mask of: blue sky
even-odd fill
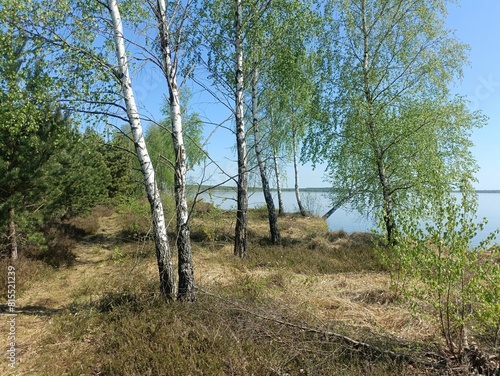
[[[481,129],[475,131],[472,138],[475,145],[473,152],[481,169],[476,176],[479,182],[475,185],[479,189],[500,189],[500,63],[500,45],[498,41],[500,34],[500,24],[498,20],[500,13],[500,0],[463,0],[460,6],[453,5],[449,6],[449,16],[447,22],[449,28],[455,30],[456,36],[463,42],[468,44],[471,48],[469,57],[471,65],[464,68],[464,78],[461,84],[455,88],[456,92],[466,96],[471,102],[471,108],[480,110],[489,117],[487,124]]]
[[[472,139],[474,143],[473,153],[481,169],[476,175],[478,182],[474,185],[479,189],[500,189],[500,112],[500,51],[498,39],[500,35],[500,23],[497,19],[500,15],[500,0],[459,0],[460,5],[450,4],[447,27],[454,31],[459,40],[469,45],[471,49],[469,56],[470,64],[464,68],[464,79],[451,89],[456,93],[466,96],[471,103],[471,110],[481,110],[488,118],[488,123],[481,129],[475,130]],[[223,169],[230,174],[236,174],[236,157],[233,148],[236,136],[228,130],[220,128],[210,138],[205,148]],[[137,99],[143,103],[145,109],[154,109],[161,105],[165,80],[153,71],[146,71],[135,77],[134,84]],[[198,111],[204,121],[218,123],[230,116],[229,111],[199,87],[192,86],[193,97],[191,103],[194,111]],[[308,164],[299,168],[300,187],[323,187],[329,185],[323,181],[323,168],[319,165],[314,171]],[[207,183],[213,184],[225,180],[227,176],[212,168],[208,168],[211,178]],[[290,165],[286,172],[285,186],[293,187],[293,171]],[[214,129],[214,125],[206,124],[204,135],[208,137]],[[190,174],[191,179],[198,180],[200,175],[200,168]],[[233,127],[233,123],[227,121],[226,126]]]

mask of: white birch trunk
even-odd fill
[[[277,148],[274,144],[273,147],[273,158],[274,166],[276,181],[276,185],[278,197],[278,204],[279,208],[278,211],[279,215],[283,215],[285,212],[282,195],[281,186],[281,177],[279,168],[279,164],[277,152]]]
[[[178,266],[179,283],[177,299],[193,301],[195,298],[195,288],[189,225],[188,226],[189,217],[186,193],[186,169],[187,159],[183,135],[183,131],[180,102],[177,81],[177,67],[173,65],[171,54],[171,39],[166,18],[166,7],[165,0],[158,0],[158,11],[160,40],[162,51],[164,73],[168,83],[169,93],[170,116],[173,142],[175,154],[174,191],[176,203]]]
[[[118,64],[118,76],[120,80],[122,91],[126,106],[127,115],[131,126],[132,136],[134,142],[137,155],[145,181],[146,190],[150,205],[153,222],[153,230],[160,280],[160,289],[163,296],[167,299],[172,299],[175,294],[175,286],[173,276],[172,255],[168,244],[167,231],[162,202],[155,178],[155,172],[146,147],[142,126],[138,112],[133,92],[131,78],[129,72],[123,32],[123,28],[117,2],[116,0],[108,0],[108,8],[112,19],[114,31],[114,39]]]
[[[299,188],[298,165],[298,159],[297,155],[298,145],[296,130],[293,130],[293,162],[294,166],[295,186],[295,193],[298,206],[300,212],[302,216],[307,216],[308,214],[306,210],[303,206],[301,200]]]
[[[271,135],[272,139],[273,160],[275,176],[276,180],[276,184],[278,199],[278,212],[281,217],[285,212],[282,195],[281,186],[281,178],[279,166],[278,153],[278,146],[279,141],[276,136],[273,134]],[[273,112],[271,109],[270,115],[271,129],[273,129],[275,125],[274,122]]]
[[[242,5],[241,0],[235,0],[235,41],[236,59],[235,63],[236,75],[235,79],[236,83],[235,100],[236,136],[238,160],[238,176],[237,199],[237,217],[235,229],[235,239],[234,254],[242,258],[247,256],[247,237],[248,215],[248,177],[247,164],[246,141],[244,116],[243,95],[244,87],[242,39]]]

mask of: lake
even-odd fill
[[[481,193],[478,193],[478,201],[479,205],[477,215],[480,220],[484,217],[488,218],[488,223],[483,231],[478,234],[473,243],[476,245],[490,233],[500,227],[500,193]],[[331,216],[327,219],[327,223],[330,230],[343,230],[349,233],[360,231],[365,232],[371,231],[375,226],[372,220],[362,216],[359,213],[350,211],[345,208],[340,208]],[[303,205],[312,213],[320,216],[327,212],[330,208],[330,201],[325,193],[316,191],[312,192],[305,191],[301,193]],[[236,209],[236,193],[232,191],[220,190],[215,190],[210,194],[206,193],[201,196],[205,201],[210,202],[224,210]],[[294,191],[284,191],[283,196],[284,206],[286,212],[294,212],[298,211]],[[265,206],[264,194],[260,191],[249,193],[249,208]],[[276,207],[277,207],[277,192],[272,192]],[[500,236],[497,236],[496,242],[500,244]]]

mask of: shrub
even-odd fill
[[[122,202],[118,208],[118,215],[119,213],[118,221],[122,230],[124,237],[132,239],[143,239],[149,234],[151,227],[151,220],[150,207],[148,201],[144,199],[142,200],[131,199]]]
[[[477,223],[475,215],[477,204],[471,191],[463,191],[460,203],[456,197],[451,195],[438,206],[430,208],[432,221],[422,224],[412,217],[400,218],[401,229],[395,245],[381,248],[383,256],[393,272],[392,277],[396,290],[418,299],[431,307],[449,352],[460,357],[467,342],[466,327],[474,317],[473,312],[479,312],[484,324],[491,323],[497,328],[500,321],[498,301],[500,289],[494,288],[500,281],[499,267],[493,260],[491,253],[487,252],[488,246],[496,234],[492,234],[476,246],[471,245],[475,235],[484,228],[485,221]]]
[[[477,327],[479,332],[494,349],[498,350],[500,346],[500,263],[499,259],[500,253],[500,246],[496,245],[484,253],[480,261],[480,266],[478,269],[482,280],[476,286],[476,293],[481,304],[474,312]]]
[[[196,242],[202,242],[215,247],[219,242],[228,241],[232,239],[234,235],[234,216],[232,213],[226,212],[221,209],[212,206],[211,209],[204,212],[196,212],[194,217],[192,217],[191,224],[191,239]]]
[[[25,256],[29,258],[42,261],[53,267],[70,266],[74,263],[76,257],[73,251],[76,246],[76,241],[65,230],[65,225],[58,223],[49,223],[41,228],[41,232],[37,234],[32,234],[25,250]]]
[[[199,199],[194,205],[191,201],[188,205],[189,207],[193,207],[192,215],[195,216],[203,216],[209,214],[214,210],[216,209],[214,205],[211,203],[207,202],[202,199]]]
[[[92,215],[89,215],[84,217],[78,217],[70,220],[66,223],[69,231],[70,229],[72,232],[71,236],[76,239],[81,238],[87,235],[92,235],[97,233],[99,229],[99,223],[98,218]]]

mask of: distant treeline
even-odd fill
[[[237,188],[234,186],[221,185],[219,186],[203,185],[199,186],[195,185],[188,186],[188,190],[192,192],[196,192],[197,190],[202,191],[216,190],[219,191],[233,191]],[[313,192],[326,193],[334,191],[332,188],[324,187],[308,187],[306,188],[300,188],[301,192]],[[500,193],[500,190],[476,190],[476,193],[496,193],[496,194]],[[249,191],[261,191],[261,187],[249,187]],[[282,191],[286,192],[287,191],[294,191],[294,188],[282,188]],[[275,187],[270,190],[276,191]],[[455,193],[459,193],[459,191],[452,191]]]
[[[191,192],[216,190],[219,191],[233,191],[237,188],[235,186],[219,185],[221,186],[201,185],[202,186],[195,185],[191,185],[186,188]],[[300,192],[329,192],[333,190],[331,188],[323,187],[318,187],[314,188],[308,187],[310,188],[300,188]],[[258,191],[262,191],[262,187],[249,187],[248,190],[252,192]],[[282,188],[282,191],[294,191],[294,188]],[[271,188],[272,191],[276,191],[276,188]]]

